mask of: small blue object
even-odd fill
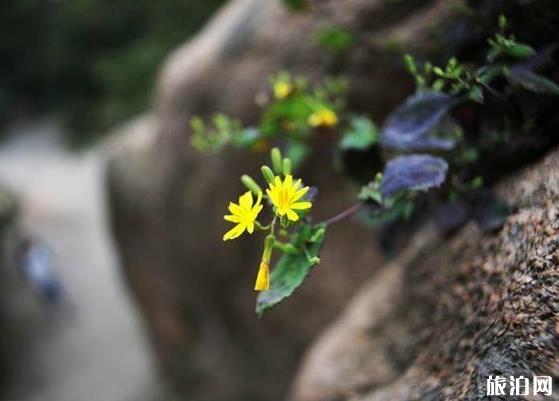
[[[64,293],[64,289],[54,269],[54,257],[53,253],[47,245],[41,242],[28,240],[23,244],[20,259],[19,268],[29,282],[42,299],[49,303],[55,304],[60,301]]]

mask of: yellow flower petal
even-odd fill
[[[321,119],[319,115],[315,113],[314,113],[309,116],[307,121],[308,125],[312,126],[313,127],[317,127],[321,125]]]
[[[225,241],[237,238],[246,230],[251,234],[254,232],[255,224],[257,218],[263,207],[261,203],[262,199],[262,192],[258,194],[256,203],[253,206],[253,197],[251,192],[249,191],[239,197],[239,204],[237,204],[230,202],[227,209],[232,213],[229,215],[225,215],[224,220],[234,223],[237,223],[237,225],[224,234],[223,239]]]
[[[270,286],[269,271],[269,266],[266,262],[261,262],[259,268],[259,269],[256,280],[254,289],[257,291],[263,291],[268,290]]]
[[[240,224],[239,224],[224,234],[223,239],[223,241],[231,240],[237,238],[243,233],[245,229],[244,225]]]
[[[306,210],[312,208],[312,203],[308,201],[297,202],[308,192],[309,187],[302,187],[302,183],[301,179],[297,179],[294,183],[293,175],[286,175],[283,182],[279,176],[275,176],[273,182],[266,191],[270,200],[275,208],[276,215],[281,217],[287,215],[288,219],[292,221],[300,220],[298,214],[293,211],[296,210]]]
[[[316,111],[309,116],[307,120],[308,125],[315,127],[331,127],[337,125],[338,121],[338,117],[334,111],[324,108],[326,109],[321,109]]]
[[[232,202],[230,202],[228,208],[228,210],[234,215],[240,216],[243,212],[243,209],[238,205]]]
[[[293,179],[292,175],[286,175],[283,185],[283,189],[291,191],[293,186]]]
[[[248,232],[248,233],[252,234],[254,231],[254,226],[255,226],[253,221],[252,221],[248,223],[246,229]]]
[[[283,82],[279,81],[281,82],[276,82],[273,87],[276,99],[281,100],[289,96],[293,90],[293,85],[287,82]]]
[[[296,201],[300,199],[302,197],[308,192],[309,188],[310,187],[305,187],[301,189],[294,193],[292,201]]]
[[[253,201],[252,193],[249,191],[246,192],[246,193],[239,197],[239,205],[247,210],[251,209]]]
[[[305,202],[300,202],[294,203],[291,205],[291,209],[296,210],[304,210],[308,209],[312,207],[312,203],[307,201],[303,201]]]
[[[295,222],[296,221],[300,218],[299,217],[292,209],[287,209],[286,211],[288,219]]]

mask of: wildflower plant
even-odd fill
[[[313,226],[307,216],[312,207],[312,199],[309,195],[309,187],[304,185],[301,178],[295,179],[292,174],[290,158],[283,158],[279,149],[274,148],[270,151],[272,166],[262,165],[261,170],[266,187],[265,191],[250,175],[242,175],[241,182],[249,190],[240,196],[238,203],[230,202],[228,208],[230,214],[224,215],[224,220],[235,225],[222,236],[224,241],[236,239],[245,233],[250,234],[256,231],[266,232],[264,241],[262,255],[253,289],[264,293],[259,298],[257,310],[261,313],[292,293],[300,284],[312,266],[319,262],[317,255],[324,237],[324,227],[320,225]],[[284,254],[271,276],[270,266],[274,251]],[[265,205],[271,211],[271,219],[264,225],[258,219]]]
[[[454,112],[464,106],[476,105],[479,109],[492,101],[505,103],[520,90],[542,95],[559,95],[559,86],[551,80],[534,72],[544,57],[528,45],[517,42],[514,36],[506,34],[507,22],[501,15],[495,36],[488,41],[489,46],[484,65],[465,64],[452,56],[445,65],[438,66],[430,62],[420,63],[410,55],[404,55],[404,64],[415,79],[416,91],[391,113],[380,128],[368,117],[347,112],[344,97],[346,86],[344,80],[325,80],[322,84],[312,86],[304,79],[282,72],[270,79],[270,87],[260,104],[263,108],[261,118],[256,127],[243,127],[240,122],[222,115],[214,116],[212,128],[198,118],[192,120],[193,144],[202,151],[216,151],[226,146],[257,150],[269,147],[269,143],[281,143],[285,155],[277,148],[271,148],[271,166],[263,165],[261,170],[265,186],[260,186],[251,176],[245,175],[240,178],[247,191],[229,205],[225,220],[233,225],[223,236],[224,242],[258,232],[265,232],[262,255],[254,287],[258,293],[256,311],[260,315],[293,293],[302,283],[312,267],[320,263],[319,255],[328,227],[358,213],[370,224],[376,225],[405,220],[427,205],[435,205],[435,218],[438,211],[462,207],[461,218],[455,225],[474,219],[483,228],[496,229],[503,223],[509,208],[486,188],[486,180],[475,167],[485,155],[492,156],[519,133],[510,133],[511,117],[495,112],[502,121],[493,122],[491,131],[478,135],[472,140]],[[372,179],[358,191],[356,203],[337,215],[320,223],[313,223],[310,214],[313,209],[315,191],[294,175],[312,149],[313,138],[326,132],[339,134],[337,152],[378,152],[382,164],[372,167],[368,175]],[[424,192],[436,189],[428,202],[424,202]],[[530,124],[520,124],[517,132],[530,129]],[[271,216],[265,224],[260,220],[267,214]],[[274,255],[279,257],[271,269]]]
[[[263,109],[259,123],[253,127],[243,127],[239,120],[217,113],[208,123],[199,117],[191,118],[192,136],[192,144],[199,150],[205,152],[217,152],[227,146],[255,151],[268,150],[272,142],[278,139],[285,141],[285,153],[295,169],[302,164],[312,149],[311,142],[315,133],[321,131],[334,130],[340,123],[340,117],[345,107],[346,82],[341,79],[329,79],[319,85],[311,86],[306,79],[294,76],[284,71],[270,78],[269,89],[257,95],[258,102]]]

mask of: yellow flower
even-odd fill
[[[264,291],[268,290],[270,286],[269,269],[269,264],[263,261],[260,264],[255,284],[254,289],[256,291]]]
[[[275,241],[275,237],[272,233],[265,238],[264,248],[254,288],[257,291],[264,291],[269,289],[270,285],[270,276],[269,267],[273,251]]]
[[[287,175],[282,183],[280,176],[275,176],[274,182],[269,184],[269,188],[266,191],[269,198],[276,209],[276,213],[279,217],[286,215],[289,220],[293,221],[297,221],[299,217],[295,210],[304,210],[312,208],[312,203],[308,201],[299,201],[306,194],[309,189],[308,187],[302,187],[301,179],[298,179],[294,184],[292,175]]]
[[[276,99],[281,100],[285,99],[285,98],[291,94],[294,88],[294,87],[291,83],[283,81],[278,81],[273,84],[274,95]]]
[[[230,202],[228,208],[231,213],[230,215],[225,215],[224,220],[237,224],[223,236],[223,241],[234,239],[240,236],[245,230],[252,234],[254,230],[256,220],[263,207],[261,203],[262,199],[262,192],[259,193],[256,202],[253,206],[253,198],[252,193],[249,191],[239,197],[239,203],[237,204]]]
[[[315,127],[332,127],[338,124],[338,118],[335,112],[329,109],[324,108],[314,112],[308,117],[307,122],[310,126]]]

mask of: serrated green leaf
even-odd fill
[[[318,255],[324,243],[324,233],[325,227],[322,225],[312,226],[304,223],[291,238],[291,244],[301,252],[294,254],[284,254],[279,260],[270,275],[270,288],[258,294],[256,305],[256,312],[260,317],[267,311],[291,295],[302,283],[309,273],[312,267],[318,263]]]
[[[511,71],[507,76],[507,78],[511,84],[517,85],[529,91],[540,94],[559,95],[559,85],[547,78],[532,72],[532,71],[522,69],[517,71]]]
[[[342,140],[339,145],[341,149],[346,150],[354,149],[355,150],[363,150],[368,148],[378,142],[379,136],[378,128],[376,126],[370,119],[363,117],[356,117],[352,119],[350,129],[346,131]]]

